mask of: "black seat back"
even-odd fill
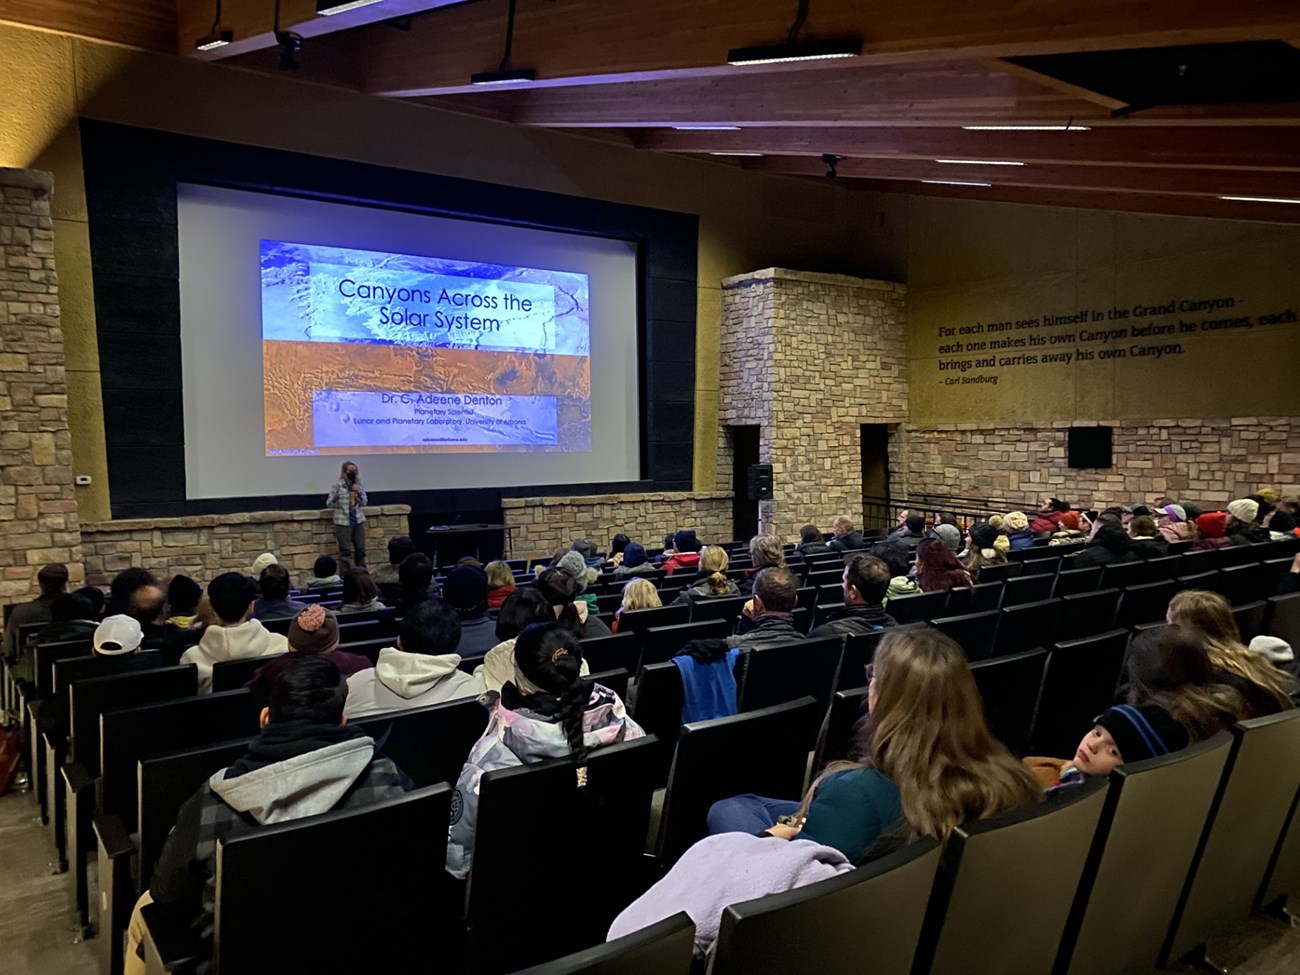
[[[1153,972],[1226,764],[1232,739],[1226,732],[1173,754],[1123,766],[1112,773],[1107,800],[1079,890],[1064,931],[1055,971],[1060,975]]]
[[[705,835],[707,811],[716,800],[750,792],[775,798],[800,799],[809,753],[813,746],[821,713],[811,697],[765,709],[682,726],[672,764],[661,819],[658,846],[661,861],[671,865],[691,844]]]
[[[1164,620],[1167,614],[1169,602],[1180,588],[1178,581],[1171,579],[1131,586],[1124,590],[1118,607],[1116,626],[1130,629],[1139,625]]]
[[[1101,586],[1105,588],[1123,588],[1146,583],[1150,577],[1150,571],[1146,561],[1136,561],[1121,563],[1112,563],[1104,565]]]
[[[947,591],[935,591],[892,597],[886,607],[886,612],[899,623],[924,622],[944,615],[948,597]]]
[[[993,659],[972,663],[971,669],[984,703],[985,716],[990,729],[1014,754],[1022,756],[1026,753],[1048,654],[1046,649],[1037,649]]]
[[[1034,574],[1008,580],[1004,587],[1001,605],[1003,609],[1013,606],[1042,601],[1051,598],[1055,576],[1040,574]]]
[[[858,722],[866,713],[867,686],[838,691],[833,695],[822,724],[814,754],[812,769],[814,778],[829,762],[849,759],[853,750],[854,730]]]
[[[144,651],[136,655],[71,657],[55,661],[53,671],[54,698],[63,707],[69,707],[69,689],[73,683],[87,679],[138,671],[164,665],[160,651]]]
[[[881,631],[847,636],[835,685],[836,691],[860,686],[864,683],[865,666],[871,663],[881,640],[892,627]]]
[[[581,645],[583,657],[591,671],[600,671],[619,668],[635,673],[640,655],[641,639],[639,634],[628,632],[621,632],[610,636],[590,637],[582,640]]]
[[[1286,641],[1293,647],[1300,647],[1300,592],[1268,598],[1269,608],[1264,632]]]
[[[1262,599],[1272,595],[1274,591],[1268,584],[1272,576],[1272,570],[1261,562],[1253,562],[1246,564],[1224,568],[1222,571],[1220,591],[1233,607]]]
[[[625,670],[620,668],[597,672],[590,672],[589,676],[592,681],[605,687],[617,694],[620,699],[626,702],[631,675]]]
[[[526,969],[516,975],[690,975],[694,950],[695,928],[687,913],[680,913],[613,941]]]
[[[658,786],[666,784],[669,767],[682,724],[684,701],[684,694],[680,671],[672,662],[648,665],[642,671],[636,686],[636,692],[631,715],[647,734],[656,736],[661,752],[661,761],[655,772]]]
[[[1060,597],[1078,594],[1095,592],[1099,588],[1102,575],[1102,566],[1094,566],[1078,569],[1064,569],[1057,575],[1054,595]]]
[[[691,640],[724,638],[731,632],[732,624],[727,620],[718,619],[663,626],[649,627],[643,631],[641,666],[669,661]]]
[[[1031,754],[1049,756],[1071,756],[1085,734],[1093,727],[1093,719],[1114,703],[1130,635],[1127,630],[1115,629],[1098,635],[1057,643],[1050,651],[1030,746]]]
[[[1009,562],[1004,564],[983,567],[979,572],[980,583],[999,582],[1021,575],[1024,565],[1020,562]]]
[[[1183,576],[1203,573],[1217,570],[1219,566],[1218,549],[1184,551],[1179,557],[1180,563],[1177,572],[1177,576]]]
[[[452,952],[429,937],[430,920],[446,910],[437,874],[446,859],[447,831],[432,826],[449,820],[451,788],[441,784],[370,804],[241,832],[218,842],[216,860],[216,896],[213,971],[217,975],[269,972],[377,971],[398,972],[440,969],[451,962]],[[350,898],[346,914],[356,931],[384,932],[382,937],[339,937],[338,915],[322,908],[321,894],[342,882],[350,889],[377,895]],[[277,936],[267,938],[267,921],[274,916]]]
[[[910,975],[940,853],[938,843],[928,837],[864,866],[832,878],[784,892],[728,906],[723,912],[712,975],[748,975],[759,972],[786,973],[815,972],[819,975],[858,975],[866,970],[875,975]]]
[[[444,782],[455,783],[471,748],[487,728],[489,713],[476,699],[471,698],[395,712],[352,719],[350,723],[362,728],[375,740],[380,751],[389,758],[419,787]]]
[[[643,738],[592,751],[585,762],[585,785],[580,787],[577,760],[559,759],[484,773],[480,780],[478,816],[467,909],[471,950],[477,972],[511,971],[601,943],[614,917],[651,882],[643,863],[658,752],[655,740]],[[529,872],[546,878],[546,897],[556,903],[585,903],[584,909],[558,925],[549,911],[519,911],[519,850],[529,850]],[[553,842],[556,822],[582,837],[582,846],[599,856],[601,867],[600,898],[590,899],[590,874],[574,867],[572,845]]]
[[[988,611],[979,613],[935,619],[932,625],[958,643],[964,650],[969,660],[975,661],[989,658],[992,654],[995,643],[1000,611]]]
[[[245,687],[259,668],[283,654],[272,654],[266,656],[215,662],[212,667],[212,690],[216,692],[234,690]]]
[[[1259,902],[1261,907],[1269,909],[1285,905],[1288,898],[1300,897],[1300,790],[1293,801],[1287,825],[1279,841],[1265,881],[1261,888]]]
[[[740,596],[699,599],[695,600],[692,607],[691,620],[696,621],[723,619],[733,626],[740,615],[744,605],[749,597],[740,594]]]
[[[650,628],[689,623],[691,606],[686,604],[680,604],[623,612],[619,618],[619,632],[643,633]]]
[[[1039,647],[1049,647],[1055,642],[1059,624],[1062,599],[1045,599],[1037,602],[1016,605],[1002,608],[994,648],[994,657],[1012,654]]]
[[[1033,557],[1026,556],[1023,561],[1022,577],[1037,576],[1048,576],[1054,578],[1058,572],[1062,563],[1062,557],[1057,550],[1049,550],[1051,554],[1039,557],[1039,552],[1035,549]]]
[[[1242,638],[1243,642],[1248,644],[1255,637],[1263,633],[1268,606],[1265,600],[1261,599],[1254,602],[1246,603],[1233,607],[1232,614]]]
[[[247,737],[257,733],[259,709],[248,690],[241,690],[186,697],[104,712],[101,718],[101,771],[100,808],[103,813],[119,816],[128,832],[135,831],[138,791],[137,764],[147,756]]]
[[[104,711],[193,695],[197,692],[197,669],[192,665],[164,667],[75,681],[70,687],[70,756],[83,765],[92,776],[98,776],[100,765],[100,718]]]
[[[1300,710],[1294,710],[1241,722],[1232,729],[1234,740],[1227,773],[1204,834],[1201,849],[1160,960],[1163,967],[1249,918],[1300,784]]]
[[[738,711],[752,711],[793,700],[806,695],[813,697],[824,709],[831,695],[843,648],[843,637],[835,636],[796,642],[746,651],[742,668],[743,676],[738,692]]]
[[[91,643],[89,639],[38,644],[34,651],[34,681],[38,696],[44,698],[53,697],[55,689],[53,673],[56,661],[91,657],[92,653]]]
[[[1106,632],[1115,627],[1115,621],[1123,590],[1113,588],[1063,597],[1057,635],[1060,640],[1078,639]]]
[[[1224,569],[1262,561],[1265,556],[1264,546],[1258,543],[1246,545],[1232,545],[1219,549],[1219,567]]]

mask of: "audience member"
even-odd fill
[[[308,608],[292,621],[287,638],[287,653],[276,656],[260,667],[247,684],[258,707],[268,706],[275,681],[283,671],[302,655],[315,655],[331,661],[345,678],[374,666],[368,658],[341,650],[339,625],[336,616],[318,604]],[[348,573],[366,570],[351,569]]]
[[[17,637],[20,627],[29,624],[51,622],[53,603],[65,591],[69,576],[67,566],[59,563],[51,563],[41,567],[36,576],[40,594],[35,600],[13,606],[5,623],[2,647],[4,658],[12,663],[18,652]]]
[[[1094,525],[1091,536],[1081,552],[1074,558],[1073,567],[1077,569],[1095,566],[1139,561],[1142,557],[1134,548],[1134,542],[1128,535],[1117,517],[1103,512]]]
[[[485,573],[488,585],[488,608],[490,612],[498,612],[507,598],[517,590],[514,574],[508,563],[500,560],[495,560],[488,563],[485,568]]]
[[[595,592],[589,591],[589,587],[596,577],[596,572],[587,566],[579,553],[568,551],[557,563],[556,568],[570,576],[574,580],[575,590],[575,600],[585,603],[590,614],[594,615],[597,611],[597,598]]]
[[[399,568],[399,585],[395,608],[397,617],[404,616],[423,603],[437,599],[431,589],[434,578],[434,568],[430,559],[422,553],[416,552],[406,557]]]
[[[49,644],[93,639],[97,625],[91,601],[79,590],[72,593],[61,593],[51,603],[51,621],[27,638],[24,645],[19,648],[15,659],[10,662],[15,680],[29,683],[35,680],[35,651],[38,646]]]
[[[959,825],[1040,801],[1035,777],[988,731],[983,704],[963,649],[937,629],[901,626],[886,633],[869,670],[867,704],[870,719],[859,723],[856,747],[859,761],[831,763],[816,779],[802,803],[743,796],[715,803],[708,815],[709,832],[769,833],[787,839],[810,840],[836,849],[851,861],[861,861],[884,846],[928,836],[943,840]]]
[[[729,557],[725,549],[718,546],[707,546],[701,554],[699,566],[701,579],[695,585],[681,592],[674,601],[677,604],[692,604],[697,600],[741,595],[737,584],[725,575],[729,564]]]
[[[607,563],[616,566],[621,564],[623,560],[623,555],[628,545],[632,541],[629,536],[623,533],[616,533],[612,538]]]
[[[406,558],[416,553],[417,549],[411,537],[401,533],[390,538],[387,543],[388,562],[370,569],[370,574],[382,597],[395,602],[400,593],[400,583],[399,568]]]
[[[1181,625],[1198,634],[1205,642],[1205,648],[1218,680],[1235,688],[1245,700],[1249,717],[1260,717],[1291,709],[1295,704],[1295,696],[1300,687],[1291,675],[1273,666],[1271,662],[1245,646],[1227,600],[1220,594],[1202,590],[1183,590],[1171,599],[1167,613],[1167,622],[1172,625]]]
[[[1169,503],[1157,509],[1157,528],[1163,538],[1170,543],[1186,540],[1191,537],[1191,528],[1186,510],[1183,506],[1176,503]]]
[[[110,582],[109,591],[105,612],[106,615],[120,615],[128,612],[134,595],[144,587],[158,587],[158,582],[151,572],[145,568],[132,566],[118,572]]]
[[[652,573],[657,571],[656,566],[649,561],[644,546],[634,541],[629,541],[621,554],[621,559],[612,571],[612,575],[616,578]]]
[[[202,587],[192,578],[183,574],[176,574],[168,583],[166,598],[169,614],[166,620],[168,624],[184,629],[193,625],[199,604],[203,595]]]
[[[597,552],[593,543],[585,537],[573,540],[571,548],[581,555],[587,567],[600,572],[604,561]]]
[[[544,570],[536,581],[536,588],[552,607],[556,618],[573,632],[578,639],[612,635],[608,626],[590,610],[588,603],[578,598],[577,582],[573,577],[559,568]]]
[[[877,543],[872,550],[871,554],[882,561],[888,566],[891,576],[889,586],[882,604],[887,606],[889,600],[898,596],[908,595],[920,592],[919,588],[909,577],[910,564],[909,551],[902,538],[889,538],[883,542]]]
[[[961,550],[962,537],[959,527],[946,523],[939,523],[931,530],[931,538],[939,540],[955,555]]]
[[[808,524],[800,528],[800,542],[797,547],[798,551],[806,557],[812,555],[827,552],[831,550],[818,528],[814,525]]]
[[[447,577],[442,588],[442,598],[455,611],[461,622],[461,633],[459,642],[455,649],[462,657],[475,657],[483,655],[498,642],[495,634],[496,622],[488,614],[488,579],[482,569],[468,566],[456,567]]]
[[[798,603],[798,584],[792,572],[784,567],[770,567],[761,570],[755,578],[752,597],[743,610],[737,633],[728,638],[728,645],[748,650],[783,644],[804,639],[804,634],[794,626],[792,614]]]
[[[430,601],[418,605],[401,620],[396,647],[381,648],[375,666],[348,676],[348,698],[344,713],[349,718],[424,706],[478,696],[484,692],[483,682],[457,668],[462,658],[455,651],[461,636],[461,621],[451,606],[439,601]]]
[[[378,590],[368,570],[364,568],[352,567],[343,575],[341,604],[336,612],[340,615],[363,613],[374,613],[383,609],[384,605],[380,599]]]
[[[453,805],[455,810],[448,843],[447,868],[452,875],[463,879],[471,869],[478,810],[479,783],[483,773],[570,756],[581,764],[590,751],[642,737],[645,733],[626,713],[623,702],[615,692],[581,677],[582,646],[570,629],[559,623],[531,624],[518,635],[513,652],[514,673],[498,695],[487,699],[491,715],[487,729],[472,749],[457,782]]]
[[[928,539],[923,541],[917,550],[916,569],[916,581],[922,592],[947,591],[959,587],[968,587],[974,584],[974,580],[969,572],[964,569],[954,553],[939,539]]]
[[[263,621],[294,617],[307,608],[306,604],[290,598],[291,582],[289,572],[284,566],[278,563],[264,568],[258,581],[261,597],[254,603],[253,618]]]
[[[272,552],[264,552],[255,559],[252,564],[250,570],[250,576],[255,580],[260,579],[261,574],[267,566],[278,564],[278,559]]]
[[[1233,500],[1228,506],[1228,517],[1225,527],[1225,535],[1233,545],[1246,545],[1270,540],[1268,531],[1259,525],[1260,504],[1252,498]]]
[[[1024,512],[1011,511],[1004,518],[1003,524],[1009,540],[1011,551],[1019,551],[1033,547],[1034,541],[1034,535],[1029,526],[1029,520]]]
[[[766,567],[785,567],[786,563],[785,558],[784,545],[776,535],[758,535],[751,539],[749,549],[752,565],[738,582],[739,591],[746,596],[751,594],[755,577]]]
[[[125,975],[143,975],[146,969],[139,950],[145,933],[139,911],[150,903],[159,903],[175,914],[196,919],[193,928],[209,946],[212,938],[217,844],[223,837],[252,827],[287,822],[341,808],[351,808],[402,795],[409,782],[389,759],[377,756],[375,742],[359,728],[347,724],[343,714],[350,687],[334,665],[316,655],[306,655],[285,669],[272,686],[269,706],[260,713],[261,733],[250,743],[248,753],[235,764],[214,774],[181,808],[155,867],[149,889],[138,901],[128,927]]]
[[[496,624],[496,636],[499,642],[484,656],[482,664],[475,668],[473,675],[483,681],[488,691],[499,693],[505,683],[512,680],[514,671],[513,654],[516,638],[527,627],[533,624],[555,622],[555,614],[544,596],[534,588],[518,589],[503,605]],[[586,676],[590,671],[584,658],[581,669],[582,676]]]
[[[156,583],[136,588],[129,598],[125,614],[138,621],[142,629],[144,650],[162,650],[164,662],[169,665],[175,665],[188,645],[180,628],[167,622],[168,610],[166,592]]]
[[[258,595],[258,585],[251,578],[232,571],[218,576],[208,585],[207,596],[217,622],[206,627],[198,644],[185,650],[180,659],[181,664],[195,664],[198,671],[198,689],[201,694],[211,692],[212,667],[215,662],[266,656],[286,652],[288,639],[283,635],[269,632],[260,621],[252,617],[253,604]]]
[[[1142,558],[1153,558],[1164,557],[1169,554],[1169,544],[1158,530],[1155,519],[1148,515],[1134,516],[1129,525],[1129,533],[1134,545],[1134,549]]]
[[[968,533],[965,551],[960,556],[964,568],[977,575],[979,570],[988,566],[1004,564],[1008,561],[1005,553],[1009,550],[1009,540],[989,524],[981,523],[972,526]]]
[[[1186,748],[1189,742],[1188,731],[1162,707],[1153,703],[1139,707],[1121,703],[1108,709],[1096,718],[1093,729],[1085,735],[1071,759],[1028,757],[1023,760],[1044,789],[1050,792],[1060,787],[1083,784],[1089,776],[1107,776],[1122,764],[1163,756]]]
[[[325,553],[315,560],[312,575],[305,581],[305,589],[329,589],[341,585],[342,580],[338,572],[338,563],[333,557]]]
[[[619,624],[625,611],[634,611],[661,607],[662,603],[656,587],[651,581],[644,579],[632,579],[623,586],[621,605],[617,610],[612,624],[610,628],[613,633],[619,632]]]
[[[1035,534],[1044,533],[1053,533],[1063,528],[1063,517],[1065,513],[1070,511],[1070,504],[1053,497],[1049,497],[1042,500],[1033,520],[1028,525],[1030,532]]]
[[[682,530],[675,533],[673,547],[673,555],[662,564],[666,575],[671,576],[675,571],[682,570],[694,571],[699,567],[701,544],[698,540],[694,530]]]
[[[84,586],[74,591],[86,598],[92,606],[92,619],[98,620],[103,618],[106,600],[103,590],[95,586]]]
[[[844,568],[842,583],[845,608],[834,613],[827,621],[810,632],[809,638],[858,635],[878,631],[885,627],[896,625],[896,621],[884,611],[883,604],[890,582],[891,572],[887,564],[876,556],[855,556]]]
[[[1158,704],[1187,728],[1192,741],[1203,741],[1247,716],[1246,702],[1236,689],[1218,680],[1208,655],[1203,637],[1192,629],[1182,626],[1167,626],[1139,633],[1130,645],[1126,665],[1128,678],[1125,693],[1127,703],[1135,705]]]
[[[896,519],[896,525],[889,533],[888,538],[897,538],[906,535],[907,531],[906,522],[911,513],[909,509],[901,509]]]
[[[1288,512],[1279,509],[1274,511],[1267,526],[1270,540],[1275,541],[1294,540],[1298,534],[1294,517]]]
[[[856,530],[853,521],[845,515],[841,515],[834,518],[832,522],[832,537],[825,542],[828,548],[839,552],[854,551],[862,549],[865,543],[862,533]]]
[[[1194,522],[1196,527],[1195,540],[1190,548],[1197,550],[1214,549],[1231,545],[1232,541],[1226,535],[1227,514],[1223,512],[1209,512],[1197,516]]]

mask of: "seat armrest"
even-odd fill
[[[64,779],[66,787],[71,793],[78,794],[86,789],[94,787],[95,777],[91,775],[84,765],[79,762],[72,762],[61,766],[59,770]]]
[[[98,844],[104,855],[112,859],[135,853],[136,845],[127,831],[120,817],[113,814],[102,814],[94,817],[93,826],[98,838]]]
[[[159,905],[151,904],[142,908],[141,915],[144,925],[143,945],[148,975],[169,975],[192,971],[204,954],[202,942],[192,933],[191,925]]]

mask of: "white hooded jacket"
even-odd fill
[[[250,619],[242,623],[231,626],[211,625],[206,628],[198,644],[186,650],[180,658],[180,664],[196,664],[198,672],[198,693],[210,693],[212,685],[212,667],[214,663],[280,654],[288,650],[287,637],[267,630],[259,620]]]
[[[477,697],[486,691],[483,681],[457,669],[462,657],[456,654],[431,655],[406,652],[393,648],[384,648],[379,653],[375,667],[353,674],[348,680],[348,696],[344,713],[350,718],[442,703],[454,700]]]

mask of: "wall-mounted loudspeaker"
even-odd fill
[[[749,501],[757,501],[770,500],[774,497],[773,474],[773,468],[771,464],[753,464],[747,468],[747,496]]]
[[[1113,444],[1113,428],[1108,426],[1069,427],[1067,444],[1068,466],[1072,468],[1109,468],[1113,466],[1112,450]]]

